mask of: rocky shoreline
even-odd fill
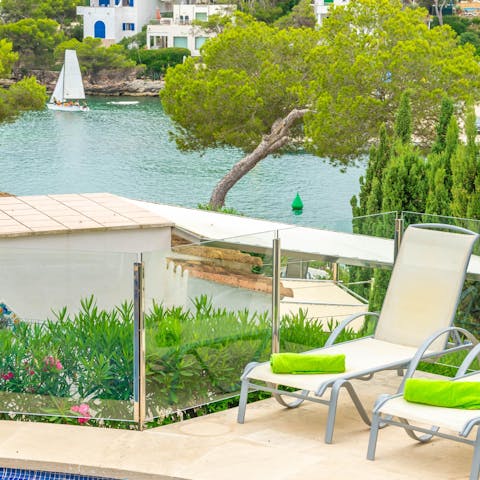
[[[156,80],[136,78],[134,70],[128,74],[123,71],[121,75],[110,72],[101,76],[97,75],[95,78],[89,77],[84,78],[84,86],[86,95],[107,96],[158,96],[159,92],[164,86],[164,80]],[[35,76],[40,84],[45,85],[49,94],[53,91],[58,76],[58,72],[48,71],[33,71],[29,74]],[[2,79],[0,82],[0,87],[7,87],[20,79],[21,75],[14,75],[11,80]]]

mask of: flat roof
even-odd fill
[[[192,241],[209,241],[213,245],[242,248],[247,247],[252,251],[264,252],[271,249],[274,236],[277,231],[280,239],[282,254],[304,260],[320,260],[349,265],[376,267],[389,267],[393,265],[394,255],[394,242],[390,239],[304,227],[299,227],[294,225],[208,211],[133,200],[128,200],[133,203],[172,221],[177,231]],[[480,279],[480,257],[472,255],[468,269],[469,276]]]
[[[149,210],[139,205],[134,205],[125,198],[108,193],[92,193],[88,194],[71,194],[24,196],[0,196],[0,237],[12,237],[45,234],[56,234],[81,231],[152,228],[173,226],[172,222]]]

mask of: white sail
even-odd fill
[[[75,50],[65,50],[64,77],[64,93],[63,98],[67,100],[70,99],[84,99],[85,96],[80,67]]]
[[[84,102],[81,106],[76,100],[85,99],[85,96],[80,67],[75,50],[65,50],[65,59],[53,93],[47,106],[49,110],[72,111],[88,111],[89,109]]]
[[[52,95],[50,99],[50,103],[55,103],[55,101],[59,101],[62,102],[65,100],[63,91],[64,89],[64,67],[63,65]]]

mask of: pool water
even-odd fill
[[[88,476],[79,474],[70,474],[53,472],[10,468],[0,468],[0,480],[115,480],[104,477]]]

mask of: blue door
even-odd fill
[[[105,38],[105,32],[106,28],[105,27],[105,23],[102,21],[96,21],[94,25],[94,37],[97,38]]]

